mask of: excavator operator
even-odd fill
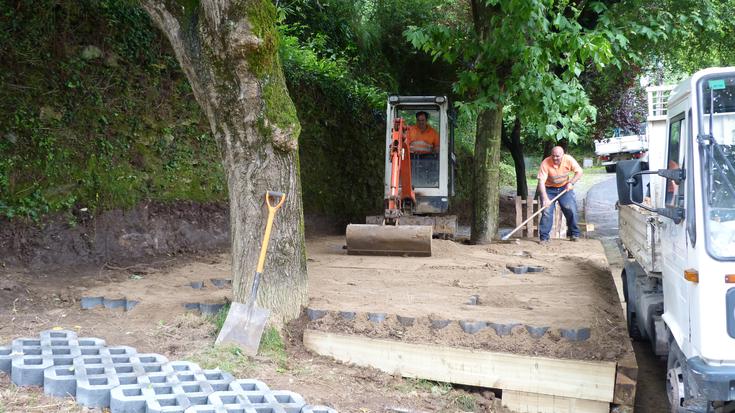
[[[436,130],[429,125],[428,122],[429,114],[424,111],[418,111],[416,114],[416,124],[409,127],[407,133],[411,153],[420,155],[435,154],[439,153],[439,136]]]

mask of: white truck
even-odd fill
[[[634,133],[616,128],[612,137],[595,141],[595,153],[608,173],[615,172],[616,164],[622,160],[639,159],[645,156],[648,149],[648,140],[645,131],[641,130],[640,133]]]
[[[617,168],[620,238],[627,260],[622,274],[629,333],[635,339],[648,339],[657,355],[668,357],[667,390],[672,412],[730,412],[735,410],[735,67],[702,69],[670,91],[667,110],[649,110],[648,128],[650,149],[648,162],[633,160],[619,162]],[[667,88],[649,89],[649,109],[655,97],[665,95]]]

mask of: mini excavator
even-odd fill
[[[366,217],[366,224],[351,224],[347,226],[346,235],[347,253],[353,255],[378,255],[431,256],[431,238],[453,238],[456,232],[457,222],[456,216],[445,216],[449,206],[449,197],[454,195],[454,179],[456,167],[456,159],[453,152],[454,141],[453,130],[453,121],[448,114],[448,102],[445,96],[390,96],[388,100],[386,140],[384,214]],[[430,124],[439,134],[439,152],[430,154],[415,153],[411,151],[407,120],[413,120],[418,111],[428,114]]]

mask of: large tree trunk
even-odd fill
[[[500,155],[502,129],[503,105],[499,104],[493,109],[481,109],[478,115],[476,133],[473,172],[473,208],[471,234],[471,242],[476,243],[489,243],[498,232],[499,197]],[[481,0],[470,1],[474,29],[482,41],[487,40],[489,25],[500,11],[498,7]],[[501,79],[505,77],[502,68],[497,67],[498,75]]]
[[[232,267],[235,301],[244,302],[249,294],[262,240],[267,214],[264,201],[267,189],[287,193],[287,201],[276,216],[262,282],[258,296],[258,305],[273,310],[272,321],[283,322],[296,318],[307,301],[307,280],[297,141],[300,129],[294,106],[286,88],[278,55],[277,34],[275,26],[276,10],[270,0],[243,0],[239,1],[205,0],[194,2],[178,2],[167,0],[142,0],[143,7],[170,41],[176,56],[192,87],[195,97],[207,116],[220,150],[227,175],[231,215]]]
[[[500,154],[503,110],[502,105],[493,110],[482,110],[478,116],[473,171],[473,212],[471,234],[471,242],[480,244],[490,242],[498,231]]]

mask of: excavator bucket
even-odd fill
[[[404,256],[419,256],[424,257],[431,256],[432,226],[424,225],[394,225],[351,224],[347,226],[346,235],[347,252],[351,255],[381,255]]]

